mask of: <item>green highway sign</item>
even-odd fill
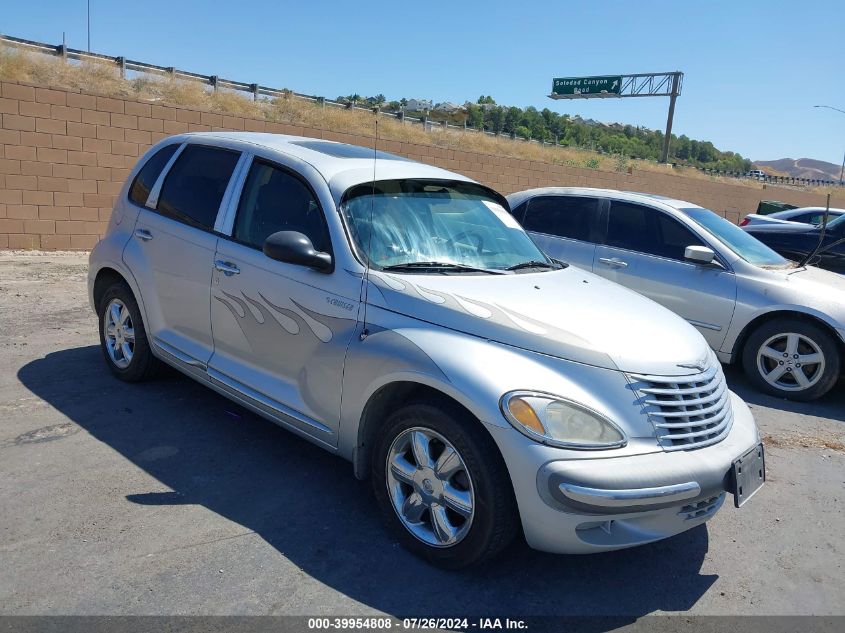
[[[552,95],[587,95],[610,94],[620,94],[622,80],[622,76],[599,76],[595,77],[555,78],[554,77]]]

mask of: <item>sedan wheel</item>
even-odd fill
[[[758,370],[765,381],[774,387],[786,391],[799,391],[808,389],[818,383],[824,374],[825,358],[820,346],[810,338],[798,333],[786,333],[773,335],[759,348],[757,356]]]
[[[474,495],[471,477],[463,460],[457,450],[441,435],[433,430],[420,427],[414,427],[404,431],[395,438],[388,452],[386,468],[388,493],[399,519],[409,532],[426,544],[436,547],[447,547],[457,544],[465,537],[471,526],[474,514]]]
[[[831,334],[821,325],[805,319],[786,317],[765,322],[751,334],[745,344],[742,359],[747,378],[760,390],[775,396],[804,401],[817,399],[829,391],[839,379],[841,362],[839,346]]]

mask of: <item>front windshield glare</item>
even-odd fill
[[[694,207],[680,209],[693,220],[712,234],[735,253],[750,263],[759,266],[787,266],[789,261],[745,231],[724,218],[707,209]]]
[[[345,194],[341,208],[358,251],[370,260],[372,266],[381,268],[427,262],[485,269],[505,269],[527,262],[549,262],[546,257],[531,240],[516,221],[490,192],[477,184],[458,181],[437,181],[404,179],[362,184],[352,188]]]

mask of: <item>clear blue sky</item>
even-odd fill
[[[682,70],[685,74],[684,92],[678,101],[674,131],[756,159],[813,157],[839,164],[845,150],[845,114],[811,107],[818,102],[845,109],[843,72],[844,0],[766,1],[586,1],[537,0],[469,2],[432,0],[421,3],[374,0],[248,1],[150,0],[139,2],[92,0],[92,50],[227,78],[331,97],[353,93],[462,102],[489,93],[499,104],[544,107],[609,122],[616,121],[663,129],[669,100],[663,98],[553,102],[547,98],[552,77]],[[64,30],[70,47],[86,48],[86,0],[2,0],[1,33],[59,44]]]

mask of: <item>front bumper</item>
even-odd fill
[[[643,488],[621,489],[602,489],[586,487],[566,482],[559,483],[558,489],[568,500],[594,507],[599,507],[605,510],[610,510],[621,507],[648,506],[653,506],[658,503],[672,503],[700,496],[702,491],[698,482],[690,481],[685,483]]]
[[[533,548],[558,553],[586,553],[625,548],[669,537],[704,523],[720,509],[730,485],[730,474],[733,461],[759,442],[757,429],[747,405],[735,394],[731,394],[734,421],[730,433],[719,443],[695,450],[608,457],[595,453],[584,459],[584,453],[569,459],[561,458],[561,453],[572,453],[539,446],[525,438],[529,445],[517,439],[505,429],[491,430],[501,449],[510,472],[527,541]]]

